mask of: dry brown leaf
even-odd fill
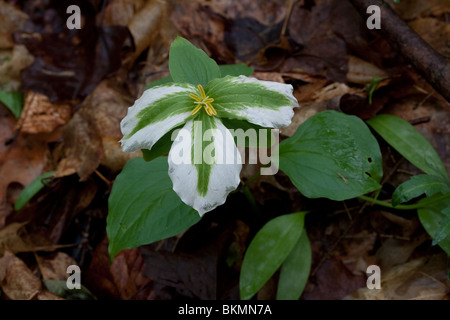
[[[22,11],[10,4],[2,0],[0,2],[0,49],[5,48],[10,48],[14,46],[14,43],[11,34],[22,26],[28,19],[28,15]]]
[[[5,251],[4,255],[0,259],[0,284],[3,292],[9,299],[16,300],[26,300],[31,298],[42,290],[42,285],[40,280],[31,271],[25,264],[25,263],[9,251]]]
[[[15,45],[12,51],[7,52],[2,54],[0,62],[0,85],[4,90],[9,91],[16,92],[20,90],[21,84],[21,74],[22,70],[29,66],[34,62],[34,58],[28,51],[24,45]],[[5,59],[2,63],[1,61]]]
[[[97,168],[99,164],[103,164],[115,171],[120,170],[128,159],[141,155],[140,151],[133,153],[126,153],[121,150],[118,141],[123,137],[120,128],[120,122],[126,114],[128,107],[132,105],[132,102],[125,93],[115,88],[113,82],[106,80],[97,86],[93,93],[86,98],[80,108],[64,128],[63,131],[65,156],[58,165],[55,176],[60,177],[76,173],[79,175],[81,181],[85,181],[92,172]]]
[[[108,2],[103,12],[102,22],[102,26],[114,26],[118,25],[123,26],[127,26],[134,15],[144,6],[145,0],[113,0]]]
[[[16,135],[14,128],[14,121],[9,113],[5,116],[0,115],[0,131],[1,135],[0,148],[0,228],[4,227],[5,219],[13,210],[14,199],[8,199],[8,188],[13,186],[17,183],[24,187],[30,183],[42,173],[47,161],[47,157],[49,153],[47,142],[40,136],[33,136],[21,134]]]
[[[371,82],[373,78],[379,78],[384,79],[388,77],[388,74],[382,70],[371,63],[353,56],[349,55],[349,63],[348,61],[349,69],[347,75],[347,80],[352,83],[361,84],[366,84]]]
[[[445,254],[441,254],[430,257],[425,257],[411,261],[393,268],[385,273],[381,266],[381,289],[373,290],[363,287],[345,298],[347,300],[355,299],[362,300],[445,300],[449,299],[447,282],[448,258]]]
[[[450,24],[447,22],[439,20],[441,19],[429,18],[423,18],[412,21],[409,25],[414,30],[432,47],[441,54],[449,61],[450,59]]]
[[[39,268],[41,274],[43,279],[65,280],[70,276],[67,272],[68,266],[73,265],[77,265],[76,261],[71,257],[65,253],[62,252],[58,252],[50,256],[42,256],[36,255]]]
[[[13,223],[9,224],[4,228],[0,230],[0,256],[2,256],[5,249],[6,249],[12,253],[25,252],[34,251],[34,246],[25,241],[22,236],[22,231],[24,226],[27,222],[24,223]]]
[[[447,0],[442,0],[410,1],[401,1],[397,4],[394,3],[393,0],[387,0],[391,6],[404,20],[412,20],[419,17],[438,16],[442,15],[446,13],[450,13],[450,7]]]
[[[60,103],[51,103],[47,96],[42,94],[28,91],[25,97],[24,107],[19,120],[16,126],[24,133],[34,134],[41,133],[50,133],[58,127],[63,125],[70,119],[72,107],[68,104]]]
[[[128,27],[133,37],[135,46],[135,52],[130,57],[131,61],[134,61],[154,40],[160,31],[162,19],[167,16],[168,5],[167,1],[151,0],[145,3],[145,6],[138,11],[129,22]]]

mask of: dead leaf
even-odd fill
[[[12,51],[10,51],[6,54],[2,54],[3,61],[0,61],[0,85],[4,90],[12,92],[18,92],[21,87],[21,74],[22,70],[29,66],[34,62],[34,58],[28,51],[24,45],[15,45]]]
[[[58,127],[63,125],[70,119],[71,115],[72,106],[68,104],[58,103],[51,103],[47,96],[37,93],[28,91],[25,97],[24,107],[17,125],[21,132],[31,134],[35,134],[44,132],[49,133],[53,131]]]
[[[70,273],[67,273],[67,268],[71,265],[77,265],[77,262],[70,256],[63,252],[57,252],[50,255],[41,256],[43,255],[36,255],[37,260],[39,268],[41,274],[43,279],[65,280],[69,277]]]
[[[386,79],[388,76],[388,74],[382,70],[371,63],[354,56],[349,55],[349,60],[348,64],[349,64],[347,76],[347,81],[358,84],[366,84],[372,82],[373,78],[377,78]]]
[[[127,26],[135,14],[144,6],[145,0],[112,0],[107,3],[105,8],[103,12],[102,22],[102,26],[113,26],[117,25],[122,26]]]
[[[450,298],[448,292],[448,281],[447,277],[449,260],[445,253],[428,257],[419,258],[393,268],[386,272],[381,268],[381,289],[377,290],[371,290],[365,287],[357,290],[344,299],[349,300],[447,300]]]
[[[393,0],[387,0],[391,6],[403,19],[408,21],[421,17],[436,16],[440,16],[446,13],[450,13],[450,9],[447,0],[437,0],[417,1],[413,1],[394,3]]]
[[[412,21],[409,25],[414,30],[432,47],[449,61],[450,61],[450,42],[449,38],[450,30],[450,24],[446,22],[439,19],[433,18],[423,18]]]
[[[31,136],[23,134],[16,135],[13,126],[15,121],[10,114],[6,110],[2,108],[4,114],[0,114],[0,130],[2,138],[0,142],[0,178],[0,229],[4,226],[6,217],[12,212],[14,203],[8,201],[7,195],[8,189],[13,183],[19,183],[23,188],[30,183],[41,174],[46,165],[49,152],[47,143],[44,136]]]
[[[24,240],[23,235],[23,227],[28,223],[26,222],[24,223],[12,223],[7,225],[7,226],[0,230],[0,256],[2,256],[5,249],[12,253],[25,252],[29,252],[34,250],[34,246]]]
[[[22,26],[28,19],[28,15],[14,6],[5,1],[1,0],[0,3],[0,49],[9,48],[13,48],[14,44],[11,34]]]

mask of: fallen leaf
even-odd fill
[[[63,252],[57,252],[50,255],[36,255],[37,260],[39,269],[43,279],[63,280],[65,281],[71,275],[67,272],[67,268],[72,265],[77,265],[76,261],[70,256]]]
[[[15,45],[12,51],[8,51],[8,53],[2,55],[3,61],[0,61],[0,86],[5,90],[9,92],[18,92],[21,88],[21,74],[22,70],[29,66],[34,62],[34,58],[28,51],[24,45]]]
[[[28,223],[27,222],[23,223],[12,223],[7,225],[7,226],[0,230],[0,256],[2,256],[6,248],[10,252],[14,254],[20,252],[30,252],[34,250],[34,246],[29,243],[29,242],[24,240],[23,235],[23,227]]]
[[[49,133],[53,131],[58,127],[63,125],[70,119],[72,108],[70,104],[56,103],[51,103],[47,96],[42,94],[28,91],[25,97],[24,108],[22,111],[21,116],[17,124],[17,128],[24,133],[35,134],[44,132]]]
[[[349,64],[347,76],[347,81],[358,84],[366,84],[371,82],[375,78],[379,78],[384,79],[388,77],[387,73],[371,63],[354,56],[349,55],[349,60],[348,64]]]
[[[28,19],[28,15],[19,9],[5,1],[1,0],[0,3],[0,49],[9,48],[13,47],[14,43],[11,34],[22,26]]]
[[[415,19],[419,17],[438,16],[445,14],[450,12],[449,6],[447,0],[438,0],[416,1],[398,1],[398,3],[394,3],[393,0],[387,0],[391,6],[403,19],[408,21]]]

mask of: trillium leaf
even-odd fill
[[[177,37],[172,44],[169,53],[169,68],[172,79],[176,82],[185,83],[189,83],[195,85],[201,84],[200,85],[205,86],[210,81],[221,76],[219,67],[213,59],[209,58],[205,52],[197,48],[187,40],[181,37]]]
[[[183,202],[194,208],[201,215],[224,203],[228,194],[237,188],[240,182],[239,176],[242,166],[241,158],[230,132],[217,118],[207,116],[203,110],[195,120],[189,120],[179,132],[169,152],[169,175],[173,182],[173,188]]]
[[[237,76],[241,75],[250,76],[254,71],[253,67],[248,67],[246,64],[242,63],[238,64],[220,65],[219,64],[219,68],[221,76],[222,77],[229,75],[232,76]],[[147,85],[146,89],[160,85],[165,84],[172,82],[173,82],[173,80],[171,76],[167,76],[154,81]]]
[[[394,192],[392,198],[392,204],[395,206],[401,203],[407,202],[423,194],[425,194],[429,197],[441,192],[443,193],[450,192],[450,185],[449,181],[441,176],[423,175],[419,175],[415,176],[412,176],[411,179],[401,184]]]
[[[111,259],[121,250],[147,244],[176,235],[184,231],[199,221],[200,217],[193,209],[183,203],[172,189],[172,183],[167,174],[168,166],[166,158],[159,158],[147,163],[141,158],[134,158],[127,162],[121,173],[117,177],[112,189],[109,199],[109,209],[106,228],[109,241],[109,252]]]
[[[424,228],[427,232],[433,239],[433,243],[438,243],[441,248],[450,256],[450,234],[445,232],[449,231],[448,230],[448,224],[447,220],[450,214],[450,197],[439,201],[435,202],[425,207],[418,209],[418,215],[421,223]],[[418,203],[426,200],[430,198],[425,198]]]
[[[408,122],[398,117],[391,115],[384,114],[373,117],[366,122],[385,140],[395,149],[410,162],[427,174],[441,176],[447,179],[447,172],[439,156],[435,150],[425,137],[421,134]]]
[[[20,210],[28,201],[44,187],[43,180],[50,177],[54,175],[55,171],[51,171],[45,173],[41,175],[35,179],[23,189],[18,198],[16,201],[14,208],[16,211]]]
[[[293,89],[291,85],[268,81],[263,81],[243,76],[235,77],[227,76],[222,78],[212,80],[205,88],[206,94],[214,99],[213,104],[219,118],[225,118],[243,120],[265,127],[276,128],[280,128],[288,126],[291,122],[294,113],[293,108],[298,107],[298,103],[292,93]]]
[[[323,111],[311,117],[301,125],[293,136],[280,143],[279,153],[280,169],[288,175],[294,185],[306,196],[310,198],[316,198],[323,197],[339,201],[356,197],[380,188],[379,182],[382,176],[382,162],[381,153],[377,141],[363,121],[356,117],[333,111]]]
[[[302,293],[309,277],[311,267],[312,253],[308,237],[304,229],[299,240],[283,263],[280,272],[276,297],[277,300],[298,300]]]
[[[305,211],[296,213],[290,214],[280,216],[266,223],[256,235],[250,244],[245,254],[241,269],[240,280],[240,298],[246,300],[252,298],[277,270],[286,259],[300,238],[303,231]]]
[[[191,115],[191,111],[195,106],[192,99],[189,96],[190,93],[196,92],[196,88],[192,85],[188,84],[173,83],[156,87],[146,90],[140,98],[129,108],[126,116],[121,122],[121,129],[124,136],[121,141],[123,150],[127,152],[132,152],[141,149],[147,149],[151,150],[154,144],[169,131],[184,123]]]
[[[0,102],[4,104],[13,114],[16,118],[19,118],[23,107],[23,94],[21,93],[7,92],[0,89]]]

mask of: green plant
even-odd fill
[[[176,235],[198,222],[203,214],[222,204],[239,183],[240,157],[235,151],[236,145],[249,145],[233,136],[230,144],[223,144],[232,129],[253,129],[262,130],[256,145],[267,147],[271,131],[263,128],[277,128],[289,125],[297,102],[292,95],[292,86],[255,80],[239,74],[248,74],[249,68],[241,65],[220,67],[202,51],[194,47],[186,39],[176,38],[170,50],[169,67],[171,76],[148,89],[129,111],[121,124],[123,135],[122,146],[125,151],[143,150],[145,160],[140,158],[130,160],[116,179],[110,196],[107,229],[111,259],[122,249],[135,247]],[[392,204],[364,195],[381,189],[382,158],[378,142],[364,122],[358,118],[333,111],[324,111],[311,117],[301,125],[293,136],[281,142],[271,158],[305,196],[311,198],[326,198],[337,201],[356,198],[400,210],[419,209],[419,216],[425,228],[439,245],[449,254],[448,190],[449,186],[445,170],[436,153],[421,135],[401,119],[388,116],[378,116],[369,121],[370,126],[411,162],[427,173],[427,178],[418,176],[397,188]],[[307,280],[311,262],[311,251],[304,225],[305,211],[279,216],[268,222],[256,235],[247,249],[241,270],[240,291],[242,299],[250,299],[274,273],[280,270],[277,299],[299,299]],[[231,164],[217,162],[219,155],[224,155],[223,149],[233,155]],[[401,204],[423,193],[428,196],[414,204]],[[209,155],[203,162],[195,162],[196,151]],[[213,129],[206,142],[195,137],[204,135],[207,128]],[[175,163],[174,154],[184,158],[188,163]],[[249,189],[245,185],[243,190],[252,201]],[[183,136],[180,129],[183,124],[188,134]],[[193,120],[197,121],[203,126],[195,128]],[[169,158],[161,157],[169,152]],[[412,148],[411,141],[418,143]]]

